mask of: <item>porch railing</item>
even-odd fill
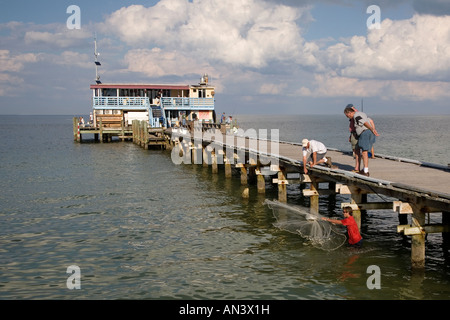
[[[94,109],[124,109],[124,108],[132,110],[135,109],[148,109],[150,105],[148,97],[93,97],[93,105]]]
[[[93,97],[93,109],[122,109],[126,108],[131,110],[136,109],[148,109],[150,105],[150,101],[148,97]],[[214,98],[198,98],[176,97],[163,97],[161,100],[162,107],[166,110],[214,110]]]
[[[177,97],[175,98],[171,97],[163,97],[161,100],[162,105],[165,110],[214,110],[214,98],[197,98]]]

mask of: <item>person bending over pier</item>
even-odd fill
[[[353,216],[353,211],[351,207],[348,206],[343,208],[344,219],[340,220],[330,219],[331,218],[322,217],[322,220],[324,220],[334,224],[338,224],[343,225],[347,227],[348,237],[348,242],[349,246],[354,247],[360,248],[362,245],[363,239],[361,235],[357,224]]]
[[[361,112],[356,112],[351,104],[345,108],[344,113],[347,118],[354,120],[355,129],[358,142],[357,143],[355,153],[356,161],[356,165],[355,169],[360,169],[359,163],[360,163],[362,157],[364,168],[363,170],[359,171],[359,173],[366,176],[370,176],[369,171],[369,159],[368,152],[372,150],[373,145],[376,140],[376,136],[380,136],[379,135],[375,128],[371,124],[371,122],[365,113]]]
[[[331,157],[326,157],[327,149],[325,145],[321,142],[314,140],[303,139],[302,142],[303,164],[304,173],[307,174],[307,170],[306,166],[308,163],[310,167],[319,164],[324,164],[332,169],[332,164]]]

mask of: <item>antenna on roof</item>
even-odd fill
[[[98,60],[98,56],[101,54],[97,52],[97,37],[96,33],[94,39],[95,47],[94,56],[95,56],[96,74],[96,78],[95,80],[97,84],[101,84],[100,77],[98,74],[98,67],[102,65],[101,64]]]

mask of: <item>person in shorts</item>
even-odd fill
[[[375,128],[371,124],[370,120],[365,113],[361,112],[357,112],[353,107],[347,106],[344,111],[346,118],[353,119],[356,133],[356,137],[358,141],[355,150],[356,164],[355,168],[360,168],[361,157],[362,158],[364,167],[359,173],[366,176],[370,176],[369,171],[369,158],[368,154],[372,149],[377,137],[379,135]]]

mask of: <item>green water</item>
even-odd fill
[[[410,271],[410,243],[396,233],[398,217],[391,211],[371,211],[362,219],[362,233],[365,240],[363,249],[356,251],[343,247],[330,252],[315,248],[299,236],[277,229],[272,211],[262,202],[277,198],[277,189],[268,182],[265,196],[257,195],[256,185],[250,184],[250,200],[241,199],[243,188],[237,175],[232,179],[225,179],[223,171],[214,176],[209,168],[190,165],[173,165],[168,151],[146,151],[130,143],[97,144],[90,142],[79,144],[73,142],[71,117],[8,117],[1,120],[0,207],[0,299],[232,299],[269,300],[442,299],[450,298],[450,267],[447,249],[442,249],[442,235],[430,235],[427,240],[425,274],[417,274]],[[349,199],[339,196],[334,200],[324,197],[320,199],[320,214],[339,217],[340,203]],[[80,290],[69,290],[67,267],[77,265],[81,269]],[[288,204],[307,205],[299,185],[289,185],[288,190]],[[371,289],[367,285],[370,274],[368,268],[374,265],[380,268],[381,289]],[[434,218],[440,222],[440,214]]]

